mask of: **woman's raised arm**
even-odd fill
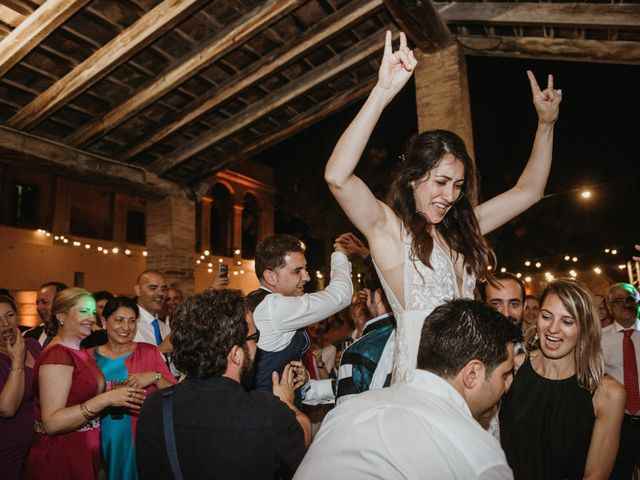
[[[385,225],[389,217],[393,214],[388,207],[376,199],[364,182],[354,175],[354,171],[375,126],[383,110],[408,81],[417,63],[412,51],[408,48],[405,34],[400,32],[400,48],[393,53],[391,32],[387,31],[383,58],[380,66],[378,81],[362,108],[339,140],[330,158],[325,170],[325,178],[333,195],[354,225],[368,238]]]
[[[554,89],[553,76],[548,74],[548,82],[546,90],[541,90],[532,72],[527,71],[531,87],[533,102],[538,115],[538,126],[529,160],[515,186],[509,190],[479,205],[475,210],[482,234],[486,234],[501,226],[530,207],[542,198],[549,173],[552,159],[554,126],[559,114],[559,108],[562,98],[562,91]]]

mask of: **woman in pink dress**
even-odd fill
[[[22,467],[34,438],[33,426],[34,418],[34,410],[32,382],[32,376],[35,359],[42,349],[35,339],[23,339],[17,327],[18,319],[16,306],[12,298],[0,294],[0,440],[0,479],[11,480],[20,478]]]
[[[36,437],[25,466],[25,478],[30,479],[96,479],[104,472],[100,449],[100,430],[99,413],[107,407],[118,406],[137,410],[144,399],[144,390],[130,386],[106,391],[104,378],[93,357],[80,347],[80,342],[91,333],[95,320],[96,304],[90,292],[76,287],[57,293],[52,306],[52,327],[56,332],[55,337],[37,359],[34,369],[35,424]]]

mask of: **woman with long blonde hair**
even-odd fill
[[[604,374],[604,364],[600,341],[600,321],[594,298],[585,285],[575,280],[559,279],[550,283],[542,294],[540,311],[535,329],[529,329],[525,341],[525,353],[516,357],[513,384],[503,400],[499,415],[501,443],[516,479],[557,479],[608,478],[615,460],[624,410],[625,392],[621,384],[611,377]]]

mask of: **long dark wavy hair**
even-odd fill
[[[467,152],[465,144],[459,136],[452,132],[444,130],[431,130],[413,136],[409,141],[405,150],[403,161],[399,165],[386,197],[386,202],[396,213],[412,236],[412,254],[431,269],[430,256],[433,249],[433,239],[429,233],[431,224],[424,214],[417,212],[412,183],[419,180],[436,167],[445,155],[450,154],[464,165],[464,184],[460,197],[451,207],[441,222],[434,225],[452,250],[463,255],[467,273],[472,273],[479,279],[493,280],[488,267],[495,265],[495,255],[481,234],[478,222],[473,209],[477,191],[478,175],[474,163]]]

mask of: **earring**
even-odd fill
[[[533,343],[535,343],[539,340],[538,333],[539,332],[536,332],[534,337],[533,339]]]
[[[64,323],[61,319],[59,322],[60,326],[63,326],[64,324]]]

